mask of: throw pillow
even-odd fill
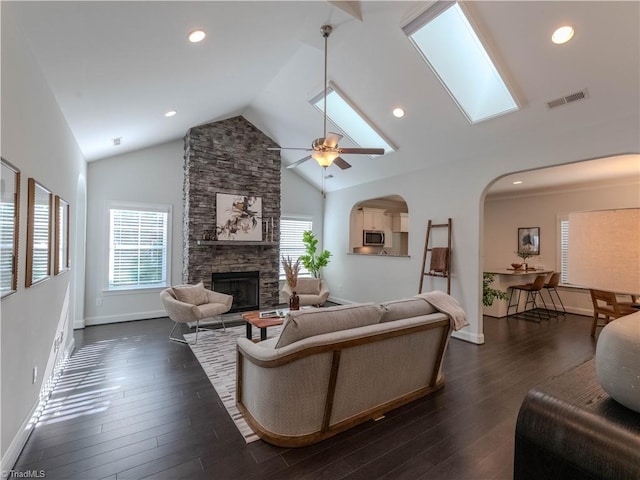
[[[197,284],[195,285],[181,285],[172,287],[176,299],[184,303],[195,305],[201,305],[209,302],[206,291],[202,281]]]
[[[290,311],[285,320],[283,328],[275,348],[280,348],[306,338],[327,333],[355,328],[378,323],[383,313],[381,305],[367,304],[351,305],[323,308],[313,308],[296,311]]]
[[[297,294],[305,294],[318,295],[320,292],[320,279],[314,278],[298,278],[296,286],[293,290],[297,292]]]

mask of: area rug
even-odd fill
[[[236,339],[246,334],[245,326],[228,327],[225,332],[223,329],[209,330],[201,330],[198,335],[198,343],[190,346],[193,352],[223,403],[235,424],[247,443],[253,442],[260,439],[248,425],[236,407],[236,397],[235,393],[236,381]],[[268,331],[269,336],[278,335],[282,327],[270,327]],[[190,342],[195,341],[195,333],[184,334],[184,339]]]

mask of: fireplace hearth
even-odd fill
[[[255,310],[259,310],[259,295],[260,275],[260,271],[250,271],[246,272],[234,272],[212,273],[212,290],[233,296],[233,302],[229,313]]]

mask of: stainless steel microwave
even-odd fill
[[[363,246],[384,246],[385,240],[385,234],[383,231],[365,230],[363,232]]]

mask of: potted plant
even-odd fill
[[[491,306],[496,298],[502,300],[507,300],[509,295],[505,292],[492,288],[491,285],[494,279],[495,274],[484,272],[483,275],[483,306]]]
[[[312,274],[314,278],[320,278],[320,269],[328,264],[331,254],[328,250],[324,250],[316,256],[318,241],[312,231],[304,231],[302,240],[305,246],[306,255],[302,255],[299,259],[304,267]]]

